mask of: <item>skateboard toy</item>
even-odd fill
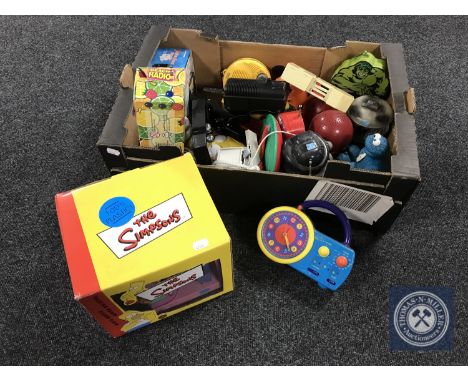
[[[263,216],[258,226],[257,233],[258,243],[263,253],[272,261],[282,264],[287,264],[318,283],[321,288],[335,291],[342,285],[350,273],[354,263],[355,253],[350,247],[351,237],[351,229],[349,221],[343,212],[333,204],[322,200],[306,201],[296,208],[283,206],[272,209]],[[344,242],[340,243],[315,229],[311,220],[303,211],[311,208],[323,208],[335,214],[344,229]]]

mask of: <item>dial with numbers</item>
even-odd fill
[[[295,208],[283,206],[272,209],[266,213],[260,222],[257,231],[257,236],[258,242],[263,253],[272,260],[279,263],[290,264],[298,261],[305,257],[311,249],[314,241],[314,228],[309,218],[302,212]]]

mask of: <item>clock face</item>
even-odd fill
[[[269,211],[262,219],[258,227],[257,236],[260,247],[265,255],[274,261],[281,263],[292,263],[298,261],[307,255],[312,246],[314,238],[314,233],[312,223],[306,215],[297,209],[289,207],[279,207]]]

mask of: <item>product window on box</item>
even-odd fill
[[[165,279],[161,280],[147,282],[143,281],[139,281],[132,284],[134,288],[130,291],[113,295],[112,298],[116,304],[124,310],[143,311],[153,310],[159,315],[182,307],[193,303],[197,301],[215,294],[221,291],[223,287],[221,271],[221,265],[219,259],[209,263],[197,266],[193,268]]]

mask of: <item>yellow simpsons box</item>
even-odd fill
[[[88,311],[112,336],[116,337],[215,298],[233,289],[231,244],[229,236],[190,154],[181,157],[124,173],[74,190],[56,195],[56,208],[75,299],[81,303]]]

